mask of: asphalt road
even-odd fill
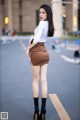
[[[22,40],[12,41],[8,40],[4,45],[1,40],[0,43],[0,112],[8,112],[8,119],[11,120],[33,120],[33,111],[34,109],[32,91],[32,76],[31,65],[30,65],[28,57],[26,55],[24,48],[24,46],[28,47],[28,40]],[[61,58],[61,55],[64,55],[69,57],[73,57],[73,51],[66,49],[65,48],[60,51],[53,50],[52,47],[52,42],[48,41],[46,44],[50,54],[50,59],[51,57],[48,67],[48,72],[47,76],[48,88],[48,94],[56,94],[67,112],[71,119],[72,120],[80,120],[80,64],[75,64],[68,62]],[[60,118],[48,95],[47,102],[47,107],[46,120],[60,120]],[[41,104],[41,91],[40,93],[40,97],[39,101]]]

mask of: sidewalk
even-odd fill
[[[9,40],[15,41],[16,40],[25,40],[30,39],[31,36],[0,36],[0,40],[4,41]]]

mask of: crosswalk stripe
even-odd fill
[[[56,94],[49,94],[49,96],[58,114],[60,118],[60,120],[71,120],[68,114],[64,108]]]

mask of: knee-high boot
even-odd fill
[[[34,113],[33,120],[39,120],[39,109],[38,98],[34,98]]]
[[[40,120],[46,120],[45,114],[46,112],[46,98],[42,98],[42,103],[40,116]]]

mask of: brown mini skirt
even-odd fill
[[[48,64],[49,60],[49,54],[44,44],[45,43],[37,43],[35,46],[30,49],[29,53],[32,65],[37,66],[45,64]]]

